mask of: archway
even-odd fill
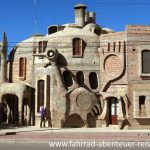
[[[2,115],[4,116],[3,121],[4,123],[4,121],[9,123],[14,124],[18,122],[19,121],[18,108],[18,97],[15,95],[9,94],[7,94],[3,96],[2,99],[2,100],[5,105],[4,104],[4,109],[2,109],[2,113],[6,115]]]
[[[79,128],[84,126],[84,123],[82,119],[79,115],[75,114],[72,114],[72,115],[68,117],[63,126],[64,127],[78,128]]]

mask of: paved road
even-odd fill
[[[116,140],[127,141],[125,140],[132,141],[150,141],[150,133],[141,133],[131,132],[133,133],[127,132],[123,133],[119,132],[118,133],[112,132],[108,133],[110,132],[105,133],[107,132],[95,133],[97,132],[89,133],[58,133],[44,132],[40,133],[28,132],[23,132],[19,133],[11,132],[9,133],[8,131],[7,135],[1,135],[0,137],[0,141],[24,141],[24,140],[28,141],[32,140],[33,141],[41,141],[58,140],[78,139],[85,140],[90,140],[94,139],[101,140]]]
[[[82,148],[77,147],[69,148],[71,147],[67,148],[66,147],[62,148],[64,147],[57,148],[59,147],[52,148],[51,146],[51,149],[48,142],[44,142],[46,143],[0,143],[0,149],[3,150],[92,150],[90,149],[95,150],[149,150],[149,148],[139,148],[135,147],[129,148],[117,148],[115,147],[111,148],[107,148],[101,147],[103,148],[97,147],[82,147]]]
[[[39,133],[33,132],[9,132],[5,135],[0,135],[0,150],[58,150],[56,149],[65,150],[80,150],[78,149],[85,150],[119,150],[149,150],[150,148],[150,133],[148,132],[116,132],[118,133],[112,132],[105,132],[95,133],[97,132],[89,133],[62,133],[42,132],[37,132]],[[104,142],[133,142],[137,143],[135,145],[131,147],[119,148],[113,146],[113,147],[109,148],[107,148],[111,146],[103,146],[98,143],[99,142]],[[65,140],[65,143],[69,143],[69,147],[57,146],[53,146],[53,143],[57,142],[58,143],[63,142],[63,144]],[[78,143],[89,142],[85,144],[79,144],[83,146],[77,146],[80,145],[76,143],[80,142]],[[137,144],[138,142],[142,142],[142,146],[138,146]],[[95,146],[91,145],[92,142],[97,142],[96,143]],[[147,146],[147,148],[145,145],[146,141],[149,142]],[[52,145],[50,148],[50,143],[52,143]],[[70,141],[72,142],[70,145]]]

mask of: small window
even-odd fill
[[[65,85],[68,87],[72,86],[73,84],[72,76],[70,72],[68,71],[64,71],[63,74]]]
[[[37,99],[37,112],[40,112],[40,106],[44,105],[44,83],[45,85],[44,80],[39,80],[37,84],[38,91],[36,92],[38,92],[37,95],[38,96]]]
[[[97,89],[98,87],[98,83],[97,74],[95,72],[91,72],[89,75],[89,81],[91,89]]]
[[[83,49],[82,44],[82,39],[78,38],[74,38],[73,41],[73,56],[76,57],[82,57],[82,53]]]
[[[146,112],[145,99],[147,97],[143,96],[140,96],[139,99],[139,116],[143,117],[146,116]]]
[[[23,57],[19,59],[19,77],[21,77],[25,79],[26,75],[26,58],[23,58]]]
[[[82,71],[78,71],[76,75],[78,85],[79,84],[80,85],[84,83],[84,75]]]
[[[39,44],[39,53],[45,52],[45,50],[47,46],[47,41],[40,41]]]
[[[145,50],[143,51],[142,52],[142,73],[150,73],[150,50]]]
[[[39,45],[39,53],[42,53],[42,42],[40,40]]]
[[[48,35],[52,34],[56,32],[57,32],[57,26],[50,26],[48,29]]]

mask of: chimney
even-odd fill
[[[95,12],[89,12],[89,22],[91,23],[95,23],[96,21],[96,16]]]
[[[7,57],[6,59],[7,55],[7,38],[5,32],[3,34],[3,40],[1,46],[1,51],[0,55],[1,57],[0,62],[1,60],[0,67],[0,83],[8,81],[7,80]]]
[[[86,11],[85,14],[85,23],[88,23],[89,21],[89,11]]]
[[[75,24],[77,24],[83,27],[85,24],[85,9],[88,8],[84,5],[82,4],[78,4],[74,6],[75,12]]]

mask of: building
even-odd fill
[[[86,6],[82,4],[78,4],[74,7],[75,13],[75,23],[69,24],[49,26],[47,35],[34,35],[18,44],[12,49],[7,63],[6,57],[7,53],[7,41],[6,34],[4,33],[0,48],[0,123],[7,122],[11,124],[39,125],[40,119],[40,106],[43,105],[46,107],[46,115],[48,126],[57,127],[110,127],[114,126],[121,129],[150,129],[150,86],[149,82],[150,78],[150,26],[134,25],[127,25],[125,31],[117,32],[107,28],[103,28],[96,24],[96,16],[94,12],[90,12],[86,10]]]

